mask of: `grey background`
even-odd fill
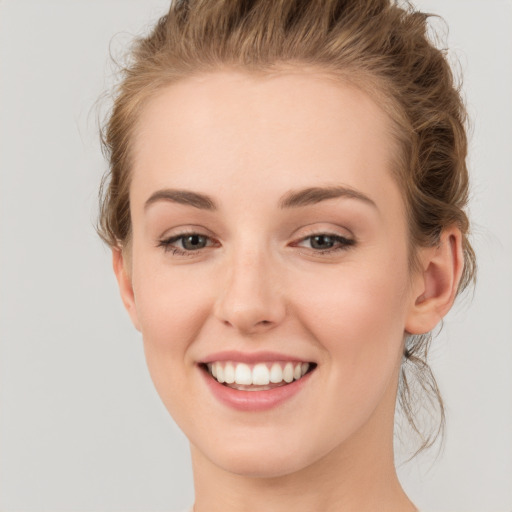
[[[110,263],[110,256],[93,231],[98,183],[105,167],[98,144],[95,101],[113,80],[108,48],[115,54],[168,8],[165,0],[0,0],[0,511],[149,511],[178,510],[193,502],[193,489],[187,442],[158,399],[146,369],[140,336],[132,327],[120,301]],[[465,73],[465,94],[474,126],[471,143],[473,241],[479,257],[480,274],[475,296],[460,303],[449,315],[432,351],[432,363],[447,405],[448,429],[443,454],[434,462],[434,452],[400,467],[400,479],[414,501],[426,511],[512,511],[512,247],[512,123],[512,2],[503,0],[416,0],[416,5],[444,16],[450,28],[448,40]]]

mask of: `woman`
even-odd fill
[[[419,385],[437,397],[442,429],[442,403],[425,360],[430,333],[448,312],[457,296],[475,276],[474,254],[468,240],[465,112],[444,56],[425,38],[427,16],[384,0],[306,2],[290,0],[275,1],[176,1],[148,37],[137,42],[103,135],[111,166],[102,193],[100,234],[110,246],[122,298],[135,327],[142,332],[148,369],[163,403],[190,441],[195,489],[194,512],[239,510],[416,511],[400,484],[394,467],[393,438],[396,399],[426,448],[437,434],[424,434],[410,391],[409,366],[419,373]]]

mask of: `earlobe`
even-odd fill
[[[124,305],[131,319],[133,324],[137,330],[141,331],[137,313],[136,305],[131,276],[128,267],[127,269],[128,264],[121,249],[117,248],[112,248],[112,260],[113,268],[119,287],[121,297]]]
[[[453,226],[444,230],[440,237],[440,241],[437,246],[420,249],[420,259],[423,269],[414,279],[414,291],[405,329],[409,334],[423,334],[432,330],[448,312],[452,306],[455,299],[464,264],[461,234],[457,227]]]

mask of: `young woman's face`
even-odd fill
[[[346,456],[356,443],[361,449],[389,444],[392,431],[395,395],[404,335],[414,299],[408,265],[407,224],[400,190],[392,177],[394,145],[389,120],[368,96],[356,89],[305,71],[260,79],[236,72],[225,71],[191,78],[164,89],[146,105],[138,123],[133,146],[133,176],[130,192],[133,235],[130,257],[124,262],[130,271],[133,296],[124,296],[134,323],[142,331],[149,372],[166,407],[192,443],[194,457],[237,474],[266,476],[287,475],[329,456]]]

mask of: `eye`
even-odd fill
[[[210,237],[197,233],[182,233],[166,239],[163,239],[158,242],[158,247],[163,247],[166,252],[172,252],[172,254],[183,255],[192,255],[189,253],[193,253],[210,246],[214,245],[214,243]]]
[[[356,243],[354,239],[347,238],[341,235],[325,233],[317,233],[304,238],[295,245],[312,249],[313,253],[322,254],[331,253],[343,250],[345,250]]]
[[[181,240],[181,243],[184,249],[189,250],[197,250],[206,247],[208,240],[208,238],[202,235],[198,234],[189,234],[191,235],[182,236],[177,240]]]

